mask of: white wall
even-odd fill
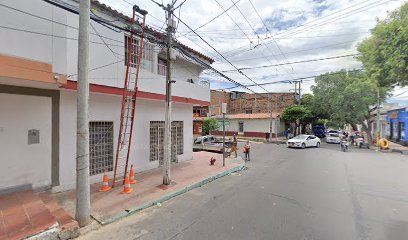
[[[21,1],[3,0],[2,4],[67,25],[73,27],[67,27],[5,8],[0,7],[0,21],[4,26],[51,35],[55,37],[0,28],[0,54],[9,55],[45,62],[53,65],[53,71],[62,74],[68,74],[68,79],[77,80],[77,61],[78,49],[77,40],[79,31],[73,28],[78,28],[78,15],[66,11],[40,0]],[[101,67],[95,70],[91,70],[89,76],[91,83],[116,87],[123,87],[125,76],[124,49],[124,33],[111,30],[91,20],[90,51],[90,69]],[[178,57],[173,66],[173,79],[177,81],[173,86],[173,92],[175,96],[186,97],[210,102],[210,89],[194,84],[184,84],[190,78],[196,80],[204,68]],[[139,80],[139,90],[154,93],[165,94],[165,77],[141,68]],[[101,12],[96,13],[108,20],[115,20],[114,18]],[[109,45],[109,49],[98,35],[105,36],[104,41]],[[115,22],[118,26],[125,27],[125,23]],[[76,2],[67,0],[68,3],[75,6]]]
[[[1,178],[0,185],[0,190],[5,188],[28,184],[32,184],[34,188],[45,187],[51,185],[51,113],[51,98],[47,97],[7,94],[0,93],[0,111],[1,115],[0,120],[0,174]],[[28,130],[35,129],[40,131],[40,143],[36,144],[28,144]]]
[[[66,39],[29,33],[7,29],[0,28],[0,54],[15,56],[23,58],[35,60],[53,64],[54,71],[62,74],[66,73],[66,62],[65,58],[66,44]],[[1,6],[0,11],[0,21],[2,25],[7,27],[65,37],[66,33],[66,27],[52,23],[52,22],[30,16]],[[41,0],[20,1],[10,0],[2,0],[1,3],[8,6],[19,9],[23,11],[49,19],[65,23],[66,19],[65,11],[55,7]]]
[[[235,119],[229,119],[230,125],[226,126],[226,131],[238,131],[238,123],[242,121],[243,123],[244,121],[244,132],[269,132],[269,124],[270,124],[268,119],[239,119],[241,120]],[[273,120],[273,132],[276,132],[274,131],[275,125],[275,120]]]
[[[230,122],[230,125],[227,125],[225,129],[227,131],[237,132],[238,130],[238,122],[242,121],[243,123],[244,121],[244,132],[263,132],[261,133],[269,132],[270,124],[270,123],[269,119],[228,119],[226,120]],[[283,121],[282,120],[278,126],[276,126],[277,121],[273,118],[272,125],[272,132],[275,133],[277,129],[279,134],[285,130],[285,126]],[[219,130],[222,130],[222,127],[220,127]],[[275,128],[278,127],[279,129]]]
[[[75,172],[76,120],[76,92],[68,91],[61,91],[60,108],[60,182],[61,186],[54,188],[55,192],[75,187]],[[164,121],[164,102],[150,100],[138,99],[137,101],[135,122],[132,145],[131,156],[129,164],[134,164],[135,171],[138,172],[158,167],[159,165],[158,161],[152,162],[149,161],[150,153],[149,143],[150,129],[150,121]],[[119,121],[121,100],[121,96],[116,96],[97,94],[91,94],[90,99],[90,121],[114,121],[114,154],[116,154],[117,141],[119,130]],[[173,108],[172,121],[183,121],[184,139],[184,154],[180,155],[178,160],[183,161],[192,159],[192,138],[193,134],[192,125],[192,104],[186,104],[174,103]],[[96,175],[91,177],[91,182],[98,182],[102,180],[102,175]],[[112,172],[107,175],[113,176]]]
[[[124,60],[124,39],[125,33],[122,32],[118,33],[107,28],[91,20],[93,28],[90,29],[91,33],[95,33],[95,29],[101,35],[111,39],[103,38],[112,50],[108,49],[97,35],[91,35],[90,40],[95,43],[90,43],[90,70],[101,66],[113,64],[96,70],[90,71],[89,76],[91,83],[100,84],[115,87],[123,87],[125,78],[126,68]],[[175,96],[191,98],[206,101],[210,101],[210,89],[197,84],[187,83],[187,79],[191,78],[197,80],[203,68],[196,64],[189,62],[179,57],[173,64],[172,79],[177,81],[173,86],[173,90],[172,94]],[[165,76],[159,75],[151,71],[141,68],[138,85],[140,91],[165,94]],[[77,64],[77,41],[68,41],[67,61],[68,59],[67,70],[70,79],[76,80]],[[78,16],[67,12],[67,23],[74,26],[78,26]],[[68,37],[76,37],[78,31],[73,29],[68,29],[67,34]],[[98,12],[98,15],[105,17],[103,18],[115,20],[108,15]],[[157,58],[157,54],[160,49],[156,47],[154,57]],[[115,24],[125,27],[125,25],[115,21]],[[152,67],[156,69],[157,65]]]

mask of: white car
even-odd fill
[[[332,143],[339,144],[341,141],[340,135],[337,133],[329,133],[327,137],[326,138],[326,142],[328,143]]]
[[[287,147],[301,148],[312,147],[320,147],[321,142],[320,138],[317,137],[313,135],[299,135],[295,137],[288,140],[287,143]]]

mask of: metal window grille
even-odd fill
[[[163,149],[164,142],[164,121],[151,121],[150,124],[150,161],[159,161],[160,166],[161,165],[163,164],[164,152],[164,147]]]
[[[132,49],[130,59],[130,66],[132,67],[136,67],[137,65],[137,60],[139,44],[139,39],[134,38],[132,39],[131,48],[129,42],[130,36],[125,35],[125,59],[124,63],[126,67],[128,60],[128,53],[130,48]]]
[[[105,171],[113,171],[113,122],[99,121],[95,122],[89,122],[89,134],[90,168],[90,176],[102,173]]]
[[[164,121],[150,121],[150,161],[159,161],[159,164],[162,165],[164,157]],[[171,138],[172,154],[171,158],[173,162],[177,161],[177,155],[183,154],[183,121],[172,121]]]
[[[141,68],[148,70],[152,72],[153,70],[153,53],[154,45],[146,41],[143,41],[143,46],[141,64]],[[137,61],[139,46],[139,39],[137,38],[133,38],[132,41],[132,49],[130,62],[130,66],[134,68],[137,66]],[[125,60],[124,64],[127,65],[128,56],[128,52],[130,48],[129,44],[129,40],[130,36],[126,35],[125,36]]]
[[[172,124],[172,129],[171,133],[172,141],[172,161],[177,161],[177,160],[176,156],[182,154],[183,154],[183,121],[173,121]]]

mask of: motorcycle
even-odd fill
[[[344,152],[348,151],[349,146],[349,142],[346,140],[342,140],[340,144],[341,146],[341,150]]]

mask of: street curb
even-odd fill
[[[230,169],[217,174],[206,178],[198,182],[181,189],[177,191],[146,204],[132,209],[127,210],[113,217],[103,221],[100,221],[96,220],[102,225],[106,225],[117,221],[123,218],[131,215],[137,212],[144,210],[153,206],[171,199],[177,196],[185,193],[196,188],[200,187],[217,179],[228,175],[235,172],[243,170],[245,166],[245,162],[237,166]],[[232,161],[236,161],[235,159]]]

